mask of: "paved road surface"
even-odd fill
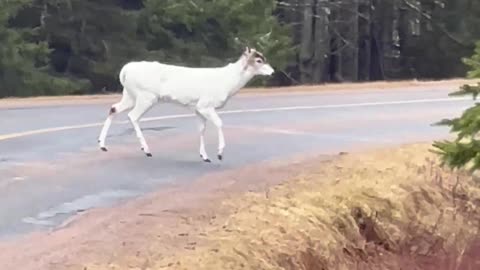
[[[198,135],[196,131],[196,119],[185,109],[171,105],[159,105],[147,114],[142,126],[153,153],[153,158],[146,158],[140,149],[132,128],[125,115],[118,117],[110,132],[107,142],[110,151],[106,153],[97,150],[97,137],[110,105],[88,105],[0,109],[0,237],[7,237],[37,229],[42,230],[54,227],[73,214],[93,207],[110,205],[133,197],[173,181],[188,181],[194,177],[210,172],[227,169],[270,159],[285,159],[291,155],[314,151],[327,154],[351,149],[359,146],[382,145],[429,140],[446,136],[446,129],[429,125],[442,118],[454,116],[470,105],[472,101],[447,97],[448,91],[435,89],[412,91],[366,91],[347,93],[332,92],[280,95],[238,96],[222,110],[227,144],[224,162],[215,161],[211,164],[201,162],[198,153]],[[215,131],[208,125],[207,148],[211,158],[215,157],[217,140]]]

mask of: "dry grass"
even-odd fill
[[[306,85],[287,87],[253,88],[249,88],[243,89],[240,93],[241,95],[262,94],[283,94],[304,92],[329,91],[339,91],[380,90],[401,88],[406,90],[426,87],[431,88],[431,87],[454,90],[465,84],[473,84],[479,82],[479,80],[459,78],[455,79],[432,81],[421,81],[415,80],[393,81],[367,82],[361,83],[332,83],[316,85]],[[120,99],[120,95],[116,93],[111,94],[97,95],[47,96],[22,98],[8,98],[0,99],[0,108],[11,108],[27,106],[44,106],[67,105],[94,104],[110,104],[116,102]]]
[[[478,236],[480,189],[469,176],[449,172],[436,165],[436,159],[425,145],[415,145],[397,149],[379,150],[366,154],[343,155],[336,160],[320,163],[316,171],[306,173],[262,193],[250,193],[224,201],[223,207],[231,210],[224,224],[210,226],[201,233],[202,244],[192,243],[190,248],[174,257],[163,257],[155,252],[157,246],[162,244],[152,240],[149,257],[133,257],[105,266],[87,266],[88,270],[105,269],[271,269],[434,269],[465,269],[466,264],[471,264],[479,258],[468,258],[467,254],[480,251],[472,250],[472,241]]]

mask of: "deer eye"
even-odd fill
[[[256,59],[256,63],[262,64],[260,63],[264,62],[260,59]]]

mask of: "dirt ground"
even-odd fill
[[[257,191],[262,192],[267,188],[293,176],[301,171],[313,168],[316,164],[306,162],[306,157],[299,157],[284,162],[269,162],[246,167],[242,169],[207,175],[187,185],[173,185],[139,199],[125,204],[117,208],[98,209],[86,212],[69,221],[60,229],[50,233],[34,233],[20,239],[0,243],[0,264],[6,269],[33,270],[80,269],[84,263],[110,263],[133,255],[149,255],[149,241],[153,239],[159,240],[166,245],[156,251],[164,255],[174,255],[179,251],[183,251],[190,241],[189,235],[195,236],[202,227],[208,226],[213,221],[219,222],[229,214],[228,210],[222,210],[217,207],[222,201],[232,196],[238,196],[245,192]]]
[[[32,270],[181,269],[430,269],[478,269],[466,267],[479,263],[480,243],[470,241],[477,238],[479,216],[480,192],[468,176],[448,172],[438,167],[428,145],[418,144],[401,147],[343,153],[336,156],[302,156],[283,161],[262,163],[230,171],[207,175],[188,184],[171,186],[114,208],[89,211],[68,222],[62,228],[49,233],[36,233],[8,242],[0,243],[0,269]]]
[[[246,88],[241,90],[240,95],[246,96],[254,94],[287,94],[293,92],[332,91],[341,91],[378,90],[402,88],[404,90],[412,90],[426,88],[426,89],[437,88],[448,89],[457,88],[465,84],[473,84],[480,81],[476,80],[457,78],[459,79],[455,79],[432,81],[428,81],[408,80],[402,81],[353,83],[345,83],[314,85],[310,86],[306,85],[299,86],[285,87],[257,88]],[[89,104],[112,104],[119,101],[120,94],[111,94],[97,95],[66,96],[31,97],[27,98],[8,98],[0,99],[0,108],[10,108],[36,106],[76,105]]]

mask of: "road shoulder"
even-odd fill
[[[405,91],[432,89],[447,89],[452,91],[465,84],[475,84],[480,80],[460,79],[455,79],[431,81],[420,81],[416,80],[396,81],[387,82],[383,81],[377,82],[351,83],[337,83],[314,85],[308,85],[285,87],[253,88],[246,88],[241,90],[238,96],[267,95],[309,94],[316,93],[334,92],[336,93],[343,92],[348,93],[354,91],[379,91],[401,89]],[[0,99],[0,109],[24,108],[29,107],[61,106],[88,105],[103,104],[108,105],[119,101],[121,96],[117,93],[110,93],[101,95],[52,96],[21,98],[8,98]]]
[[[203,177],[186,186],[172,186],[112,209],[97,209],[81,215],[61,229],[48,234],[39,233],[27,236],[21,241],[0,244],[0,263],[7,269],[39,270],[74,269],[102,270],[107,269],[212,269],[238,269],[243,265],[254,269],[266,269],[270,266],[291,264],[294,269],[300,269],[303,258],[314,255],[307,250],[316,250],[324,255],[332,254],[325,243],[346,249],[354,261],[380,247],[375,241],[389,244],[390,251],[397,247],[408,234],[400,233],[407,228],[402,219],[408,216],[421,228],[435,228],[440,238],[432,237],[418,243],[417,249],[433,248],[429,241],[461,241],[448,236],[460,234],[468,239],[476,232],[463,229],[471,220],[457,210],[466,206],[465,201],[452,200],[452,175],[436,166],[428,145],[419,144],[400,147],[371,150],[359,153],[341,153],[335,157],[309,155],[283,161],[265,163]],[[350,234],[341,233],[338,228],[358,228],[359,219],[347,218],[355,209],[366,223],[373,212],[392,218],[371,228],[375,231],[371,238],[353,230],[347,230]],[[411,258],[398,258],[386,249],[385,253],[392,260],[406,260],[410,263],[419,263]],[[313,261],[323,265],[330,261],[312,256]],[[469,196],[478,196],[478,189],[469,189]],[[449,218],[443,223],[437,223],[441,214]],[[371,259],[381,260],[377,252]],[[465,181],[461,188],[471,188]],[[442,212],[442,209],[454,209],[450,212]],[[458,220],[450,219],[454,212]],[[331,223],[341,227],[332,229]],[[476,212],[468,212],[477,218]],[[453,246],[443,245],[447,249]]]

